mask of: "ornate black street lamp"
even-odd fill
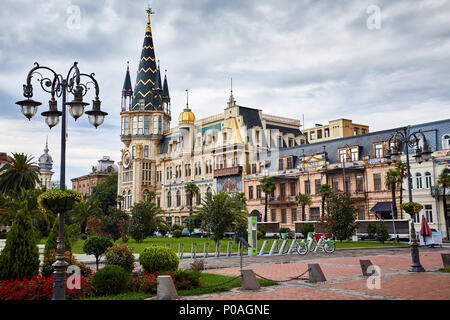
[[[48,67],[41,66],[36,62],[34,67],[29,71],[26,82],[23,86],[24,94],[26,100],[16,102],[21,108],[22,113],[30,120],[37,113],[37,108],[41,103],[30,99],[33,95],[33,88],[31,82],[33,76],[36,76],[41,88],[46,92],[51,94],[51,98],[49,102],[49,110],[41,113],[50,129],[59,123],[59,118],[62,114],[61,140],[60,190],[65,190],[65,169],[66,147],[66,106],[69,105],[69,112],[75,120],[83,115],[84,109],[89,103],[83,102],[83,96],[87,93],[89,84],[94,85],[95,89],[95,97],[92,110],[86,112],[89,116],[90,123],[96,127],[102,124],[107,113],[100,110],[99,89],[98,84],[94,77],[95,73],[89,74],[81,74],[75,61],[65,78]],[[56,261],[53,265],[55,270],[54,274],[53,289],[53,300],[65,300],[66,274],[67,263],[64,259],[65,244],[64,243],[64,212],[59,212],[59,234],[57,242],[57,252]],[[55,98],[62,97],[62,111],[57,110],[57,102]],[[74,100],[70,102],[66,102],[66,94],[71,92],[74,96]],[[45,71],[50,72],[50,76],[46,77],[38,71]],[[81,76],[89,78],[86,83],[81,83]]]
[[[420,164],[424,161],[428,161],[431,157],[432,152],[429,148],[425,136],[421,130],[407,134],[407,127],[400,130],[397,130],[389,140],[389,147],[385,158],[389,164],[390,163],[399,161],[401,157],[401,152],[400,150],[403,144],[406,154],[406,158],[408,182],[408,190],[409,202],[413,202],[412,195],[412,188],[409,157],[409,147],[414,148],[415,152],[414,158],[416,159],[416,162]],[[420,262],[419,252],[416,233],[413,220],[411,215],[411,248],[412,264],[409,270],[411,272],[424,272],[425,270]],[[422,139],[419,138],[420,135]]]

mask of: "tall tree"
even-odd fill
[[[40,171],[39,168],[33,160],[33,157],[31,157],[22,153],[13,153],[10,162],[5,164],[4,166],[0,168],[0,192],[4,194],[14,192],[20,192],[21,188],[29,189],[33,189],[39,181],[39,175]]]
[[[273,177],[264,177],[260,182],[260,188],[265,194],[265,207],[264,222],[267,222],[268,206],[268,194],[275,190],[275,183]]]
[[[449,233],[448,214],[446,196],[446,189],[450,188],[450,175],[448,171],[445,170],[439,175],[437,183],[439,187],[442,187],[443,191],[443,195],[442,197],[444,209],[444,215],[446,231],[447,235],[447,239],[450,239]]]
[[[94,199],[88,199],[88,200],[74,204],[73,208],[67,214],[70,219],[74,222],[80,226],[80,233],[85,235],[86,231],[87,221],[90,217],[99,217],[104,213],[99,206],[99,201]]]
[[[198,186],[194,183],[187,183],[185,186],[185,190],[189,195],[190,202],[189,207],[189,215],[192,216],[193,206],[193,196],[198,194],[199,190]]]
[[[296,203],[302,207],[302,221],[306,221],[305,206],[307,205],[311,205],[312,201],[311,200],[311,195],[299,193],[296,198]]]
[[[385,184],[391,189],[392,203],[392,213],[393,219],[398,219],[397,215],[396,196],[396,185],[398,181],[399,170],[395,169],[389,169],[386,173],[385,180]]]
[[[147,201],[140,201],[131,208],[131,216],[130,234],[132,238],[139,242],[143,240],[147,237],[158,228],[163,229],[168,229],[166,221],[162,218],[163,211],[155,203]]]
[[[92,192],[91,198],[99,201],[100,207],[105,215],[110,214],[109,207],[115,207],[117,203],[118,178],[118,173],[114,173],[106,179],[106,181],[93,187]]]
[[[245,205],[242,201],[242,197],[232,197],[227,193],[222,192],[215,194],[207,194],[206,199],[204,199],[201,207],[197,209],[195,214],[202,222],[203,228],[211,232],[212,232],[212,237],[216,243],[223,237],[224,232],[229,231],[233,225],[242,222],[248,217],[248,213],[244,211]]]
[[[337,239],[341,241],[351,237],[356,227],[356,222],[355,224],[357,213],[356,215],[357,210],[354,205],[355,201],[348,193],[339,192],[335,194],[331,194],[330,198],[327,203],[327,213],[331,220],[331,230],[333,234]]]
[[[324,217],[325,213],[325,204],[326,200],[329,196],[331,193],[331,189],[330,185],[326,184],[321,184],[319,188],[319,194],[321,195],[322,201],[322,215],[320,216]]]
[[[396,162],[396,170],[398,170],[397,182],[400,194],[399,193],[400,200],[399,198],[401,214],[401,218],[403,218],[403,209],[401,206],[403,202],[403,183],[405,178],[407,178],[407,165],[405,162],[400,161]]]

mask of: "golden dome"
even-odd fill
[[[185,122],[194,123],[195,121],[195,117],[191,110],[187,108],[186,109],[185,108],[181,114],[180,114],[179,118],[179,122],[182,123],[187,123]]]

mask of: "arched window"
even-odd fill
[[[131,208],[132,204],[132,197],[131,190],[129,190],[128,193],[128,205],[127,207],[128,209]]]
[[[144,201],[148,201],[149,199],[148,198],[148,194],[149,192],[146,188],[143,193]]]
[[[208,187],[207,190],[207,194],[212,195],[212,191],[211,187]]]
[[[421,173],[416,173],[416,187],[417,189],[421,189],[423,188],[422,181],[422,177]]]
[[[197,205],[201,205],[201,191],[199,190],[196,196],[196,203]]]
[[[123,197],[123,199],[121,203],[122,209],[126,209],[126,191],[123,191],[122,195]]]
[[[442,148],[445,149],[450,149],[450,134],[445,134],[442,139]]]
[[[181,195],[180,190],[177,190],[176,195],[176,206],[179,207],[181,206]]]
[[[171,191],[168,191],[167,196],[167,206],[169,209],[172,205],[171,200],[172,200],[171,195]]]
[[[425,175],[425,187],[426,189],[430,189],[432,185],[431,174],[430,172],[426,172]]]

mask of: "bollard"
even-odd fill
[[[260,256],[264,255],[266,246],[267,246],[268,241],[266,240],[264,240],[263,244],[259,253],[259,257]]]
[[[182,259],[183,257],[184,248],[184,244],[182,243],[180,243],[179,246],[180,249],[181,246],[181,250],[179,249],[180,255],[179,253],[179,258]]]
[[[157,300],[175,300],[179,298],[174,284],[171,276],[158,276],[157,281]]]
[[[196,255],[196,251],[197,247],[196,243],[192,243],[191,248],[191,259],[195,259]]]
[[[443,262],[443,267],[445,268],[449,268],[450,266],[450,254],[447,254],[441,253],[441,257]]]
[[[372,265],[371,261],[369,260],[360,260],[360,264],[363,276],[370,276],[374,273],[373,272],[369,274],[367,271],[368,267]]]
[[[284,248],[287,242],[287,240],[283,240],[283,241],[278,253],[279,255],[283,254]]]
[[[293,239],[290,246],[288,251],[287,254],[292,254],[293,249],[297,241],[297,239]]]
[[[242,282],[242,289],[245,290],[258,290],[260,289],[260,285],[256,278],[255,274],[254,274],[253,270],[249,269],[245,269],[247,270],[241,270]]]
[[[269,253],[269,255],[273,255],[275,251],[276,246],[278,241],[279,240],[275,239],[272,245],[271,249]]]
[[[221,244],[219,241],[216,245],[216,257],[220,257]]]
[[[319,282],[326,281],[326,279],[323,273],[319,264],[308,264],[309,276],[309,282],[314,283]]]
[[[209,248],[209,242],[205,243],[204,244],[204,258],[208,258]]]
[[[239,242],[238,245],[238,253],[237,253],[239,257],[241,254],[241,242]]]
[[[229,256],[227,257],[231,256],[232,247],[232,243],[230,240],[227,244],[227,252],[226,256]]]

